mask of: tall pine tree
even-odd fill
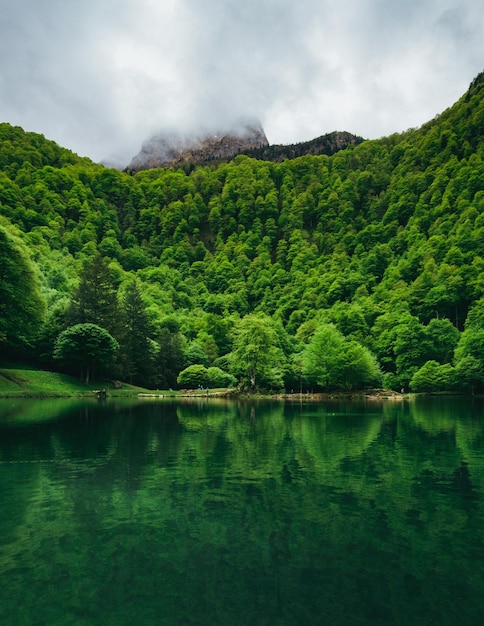
[[[163,389],[171,389],[177,387],[177,378],[179,373],[185,366],[185,361],[184,354],[186,346],[186,342],[183,336],[180,332],[180,328],[178,322],[172,318],[167,318],[162,324],[156,341],[159,345],[159,349],[156,358],[156,383],[158,388]]]
[[[151,327],[149,320],[137,281],[132,281],[127,287],[122,304],[123,318],[124,324],[121,345],[121,355],[123,370],[130,383],[136,383],[146,387],[151,385],[154,381],[151,353],[150,331]]]
[[[80,282],[67,313],[67,319],[69,326],[81,323],[90,323],[98,325],[105,329],[114,337],[120,341],[123,328],[121,311],[118,302],[117,293],[112,280],[107,260],[98,252],[93,258],[85,262],[80,274]]]

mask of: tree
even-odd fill
[[[15,351],[31,347],[40,329],[43,320],[45,309],[45,303],[40,290],[40,282],[35,267],[28,254],[25,244],[6,227],[0,226],[0,345],[3,350]]]
[[[458,330],[449,319],[443,318],[444,319],[433,318],[426,328],[426,335],[431,345],[431,349],[429,353],[430,358],[440,363],[450,363],[453,357],[454,351],[458,343],[460,334]]]
[[[331,324],[323,324],[316,332],[307,346],[303,354],[303,372],[308,381],[313,384],[316,384],[323,388],[337,388],[342,386],[343,380],[343,361],[342,357],[344,348],[344,336]]]
[[[54,358],[64,362],[71,370],[75,365],[80,367],[80,375],[86,384],[98,373],[108,372],[113,365],[119,346],[118,342],[111,336],[107,330],[95,324],[86,323],[72,326],[61,333],[56,342],[54,350]]]
[[[361,389],[381,384],[381,372],[375,357],[368,349],[355,341],[348,340],[331,324],[323,324],[316,332],[304,352],[302,358],[303,372],[308,382],[316,384],[323,389],[331,390],[338,389]]]
[[[231,387],[235,386],[236,382],[235,377],[218,367],[214,366],[207,369],[207,378],[206,382],[208,387],[215,388],[224,388]]]
[[[104,328],[115,337],[120,337],[122,326],[120,310],[117,297],[117,293],[112,280],[107,260],[98,252],[93,258],[85,262],[81,270],[79,286],[74,295],[68,314],[68,319],[71,324],[84,323],[96,324]]]
[[[396,337],[394,348],[396,359],[397,373],[403,387],[407,387],[414,372],[424,364],[432,353],[432,345],[425,328],[418,320],[417,318],[413,317],[406,323],[399,324],[396,330]]]
[[[137,281],[132,281],[126,288],[122,304],[123,319],[124,323],[121,342],[121,356],[125,372],[130,382],[134,382],[147,387],[147,381],[151,380],[153,367],[150,334],[151,329],[149,320]]]
[[[177,385],[177,378],[179,373],[185,365],[184,356],[186,341],[184,337],[179,331],[179,324],[172,318],[166,318],[161,327],[158,335],[156,341],[159,347],[156,355],[154,364],[155,368],[156,384],[158,388],[165,389],[175,388]]]
[[[39,360],[45,368],[49,369],[55,365],[55,360],[53,355],[55,343],[60,333],[66,329],[65,323],[66,315],[66,311],[69,305],[69,298],[65,296],[50,304],[43,324],[36,343],[36,353]]]
[[[250,314],[241,319],[235,329],[234,349],[231,356],[232,369],[234,374],[248,380],[251,389],[254,390],[258,384],[274,387],[279,387],[283,385],[282,374],[282,368],[284,361],[284,356],[279,344],[277,336],[271,318],[262,314]]]
[[[376,358],[370,350],[356,341],[346,341],[345,360],[345,375],[350,384],[350,389],[362,389],[380,386],[382,383],[382,373]]]
[[[185,362],[187,366],[192,365],[198,364],[208,366],[209,362],[209,359],[202,346],[197,342],[191,342],[187,347],[184,353]]]
[[[484,329],[479,328],[469,323],[468,326],[463,332],[455,351],[455,363],[458,380],[462,386],[467,387],[480,389],[484,388]]]
[[[454,356],[457,378],[456,382],[464,388],[479,389],[484,389],[484,297],[481,297],[474,305],[469,312],[465,324],[465,329],[461,335]]]
[[[203,387],[207,385],[208,379],[208,372],[205,366],[199,364],[195,364],[189,366],[180,372],[177,379],[177,382],[180,387],[192,389],[201,386]]]
[[[420,368],[414,374],[410,382],[410,387],[413,391],[418,392],[442,391],[452,389],[455,379],[455,369],[448,363],[442,365],[434,360],[429,360]]]
[[[473,393],[476,388],[480,390],[484,388],[484,369],[482,360],[470,355],[463,356],[457,360],[455,368],[457,376],[456,377],[456,382],[461,388],[468,389],[470,388]]]

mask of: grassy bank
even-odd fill
[[[147,397],[192,396],[209,396],[229,395],[234,390],[218,389],[202,392],[192,390],[183,392],[167,390],[159,390],[155,391],[121,382],[119,387],[115,388],[112,380],[96,380],[86,385],[79,378],[57,373],[37,369],[33,367],[0,363],[0,397],[72,397],[93,396],[94,392],[105,389],[109,396],[122,397],[135,397],[141,394]]]
[[[146,392],[146,389],[122,383],[119,389],[114,389],[113,381],[94,381],[87,385],[81,382],[78,378],[54,372],[50,372],[27,367],[13,366],[0,367],[0,397],[54,397],[91,396],[95,390],[106,389],[110,395],[123,396],[135,396],[141,392]]]

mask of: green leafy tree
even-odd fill
[[[410,382],[410,387],[412,391],[419,392],[426,392],[451,390],[455,383],[456,374],[454,368],[448,363],[442,365],[434,360],[429,360],[420,368],[414,374]]]
[[[189,366],[180,372],[177,378],[178,385],[183,388],[193,389],[202,386],[207,386],[208,380],[208,369],[204,366],[199,364],[195,364]]]
[[[444,319],[433,318],[426,327],[426,334],[430,344],[429,356],[434,360],[440,363],[449,363],[452,361],[454,352],[459,340],[460,334],[458,330],[449,319],[443,318]]]
[[[218,367],[212,366],[207,369],[207,376],[206,383],[208,387],[215,388],[226,388],[235,386],[236,382],[236,378],[232,375]]]
[[[346,378],[351,382],[350,389],[362,389],[381,386],[382,382],[382,373],[376,358],[368,348],[353,340],[346,342],[346,352],[345,356],[346,364]]]
[[[109,333],[106,329],[94,324],[85,323],[75,325],[62,332],[57,339],[54,350],[54,357],[63,362],[71,371],[75,366],[80,368],[80,375],[86,384],[98,374],[108,373],[113,366],[120,345]]]
[[[459,387],[461,389],[471,390],[473,393],[476,389],[481,391],[484,387],[484,370],[482,361],[483,360],[470,355],[459,355],[459,357],[456,361],[456,383]]]
[[[281,387],[283,383],[282,370],[285,360],[284,355],[280,347],[273,322],[269,316],[260,314],[250,314],[241,319],[235,328],[234,347],[231,357],[232,370],[234,374],[246,380],[253,391],[258,386]]]
[[[465,328],[461,336],[454,355],[457,378],[457,383],[462,387],[474,390],[479,390],[484,389],[484,298],[480,298],[469,312],[465,324]]]
[[[184,359],[187,366],[191,365],[200,364],[206,366],[209,364],[209,359],[204,349],[200,344],[196,342],[191,342],[187,347],[184,353]]]
[[[403,386],[407,387],[414,372],[428,360],[428,356],[432,354],[432,345],[429,339],[424,326],[415,318],[411,318],[407,323],[403,323],[398,326],[396,330],[396,338],[394,347],[396,358],[397,373]]]
[[[458,375],[458,379],[464,387],[469,387],[473,389],[484,389],[484,328],[478,328],[471,326],[465,329],[461,336],[460,340],[455,352],[455,364]]]
[[[56,365],[55,360],[53,355],[55,343],[60,333],[66,329],[65,323],[66,315],[66,311],[70,303],[69,298],[65,296],[55,301],[48,307],[46,317],[37,341],[36,346],[37,357],[44,367],[48,368]]]
[[[323,324],[315,333],[306,348],[303,354],[303,372],[305,377],[310,384],[316,384],[325,389],[342,387],[344,380],[344,361],[343,357],[344,345],[344,336],[331,324]]]
[[[42,324],[46,306],[40,290],[40,283],[35,266],[31,259],[23,242],[8,228],[0,226],[0,345],[3,351],[13,352],[31,347],[37,336]]]
[[[302,360],[303,372],[308,382],[327,390],[344,389],[361,389],[381,384],[381,372],[375,357],[369,350],[356,341],[348,340],[331,324],[323,324],[316,332],[303,353]]]

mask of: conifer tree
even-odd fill
[[[179,325],[176,320],[169,318],[164,321],[157,337],[157,341],[159,348],[156,358],[156,383],[158,388],[165,389],[176,388],[178,375],[185,365],[185,361],[184,354],[186,346],[186,342],[179,329]]]
[[[128,286],[125,293],[122,306],[124,324],[121,345],[121,358],[123,362],[123,368],[130,383],[137,383],[147,387],[153,379],[152,372],[150,333],[150,323],[137,281],[132,281]]]
[[[82,323],[90,323],[99,325],[119,340],[122,334],[122,319],[117,297],[117,293],[112,280],[107,260],[98,252],[93,258],[85,262],[80,274],[80,283],[74,295],[67,314],[67,320],[70,325]]]

